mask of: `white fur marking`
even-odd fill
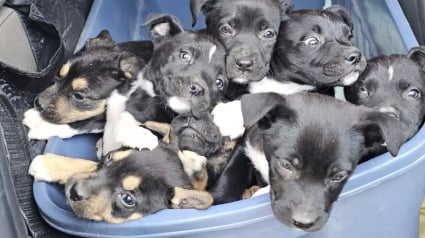
[[[141,71],[138,73],[137,80],[133,83],[132,88],[134,88],[133,92],[138,87],[142,89],[152,97],[157,95],[154,93],[153,84],[151,81],[144,79],[143,75],[143,71]]]
[[[159,23],[161,24],[158,24],[151,30],[155,31],[153,32],[161,36],[165,36],[169,34],[170,30],[170,26],[169,23]]]
[[[213,121],[215,125],[219,128],[220,132],[223,136],[229,136],[232,140],[239,137],[245,132],[243,116],[241,106],[241,100],[237,100],[226,103],[220,103],[215,106],[211,113],[213,117]]]
[[[232,78],[231,80],[235,82],[235,83],[244,84],[248,83],[250,81],[248,79],[242,78]]]
[[[80,131],[76,129],[72,128],[67,124],[56,124],[49,122],[45,120],[41,117],[40,112],[33,108],[26,111],[24,115],[23,124],[29,127],[28,138],[31,139],[45,140],[53,136],[57,136],[61,138],[68,138],[78,134],[89,133],[88,131]]]
[[[272,78],[271,78],[266,77],[261,80],[256,82],[253,82],[249,83],[249,93],[253,93],[272,92],[281,94],[286,95],[292,94],[300,92],[309,91],[315,89],[315,87],[311,85],[303,85],[292,82],[279,82]]]
[[[389,66],[388,71],[388,80],[391,81],[392,81],[394,74],[394,70],[393,66]]]
[[[208,62],[210,63],[215,52],[216,52],[217,46],[215,45],[211,47],[209,51],[209,58]]]
[[[52,179],[48,172],[48,170],[44,167],[43,162],[43,155],[37,155],[32,161],[29,167],[28,174],[29,172],[29,175],[33,176],[35,180],[40,181],[52,182]]]
[[[245,149],[246,154],[250,159],[255,168],[259,171],[265,181],[269,184],[269,165],[265,155],[264,152],[259,150],[251,145],[249,141],[247,141]]]
[[[356,82],[359,76],[359,72],[351,72],[351,73],[343,77],[341,81],[344,86],[348,86],[354,84],[352,83]]]
[[[179,113],[185,113],[190,111],[191,107],[190,103],[176,96],[173,96],[168,99],[168,105],[174,112]]]

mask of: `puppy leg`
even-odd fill
[[[31,163],[29,169],[29,174],[33,176],[35,180],[39,180],[49,182],[55,182],[63,184],[67,181],[70,176],[76,173],[92,172],[97,169],[97,163],[92,161],[81,159],[66,157],[49,153],[41,155],[35,157]]]
[[[223,136],[229,136],[232,140],[239,137],[245,132],[244,122],[241,105],[241,100],[236,100],[231,102],[225,103],[220,103],[213,108],[212,113],[214,123],[219,128],[220,132]]]
[[[175,187],[174,190],[174,195],[171,200],[171,207],[174,208],[188,208],[205,209],[209,207],[213,204],[213,198],[208,192],[202,191],[192,190]]]
[[[43,140],[47,139],[52,136],[57,136],[61,138],[69,138],[75,135],[79,134],[83,134],[84,132],[79,131],[70,127],[69,125],[65,124],[57,124],[51,123],[43,119],[40,114],[36,109],[32,108],[32,109],[27,110],[24,114],[23,124],[29,128],[28,137],[30,139],[34,139]]]
[[[184,150],[178,152],[178,156],[183,165],[184,170],[191,180],[194,189],[199,190],[205,190],[208,180],[208,176],[206,166],[207,161],[206,157],[198,155],[197,153],[190,151]]]
[[[242,199],[246,199],[252,197],[255,193],[256,192],[260,189],[260,187],[256,185],[255,185],[245,190],[245,191],[242,195]]]

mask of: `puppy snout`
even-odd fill
[[[302,206],[297,209],[297,210],[292,216],[292,224],[297,227],[301,229],[308,229],[314,226],[318,218],[316,211],[315,213],[313,208],[311,208]]]
[[[356,51],[351,52],[345,56],[345,60],[348,64],[353,65],[355,65],[359,63],[360,61],[362,56],[360,52],[356,50]]]
[[[73,184],[69,191],[70,197],[71,200],[76,202],[77,201],[81,201],[83,198],[78,192],[76,188],[76,184]]]
[[[241,59],[237,59],[235,63],[238,69],[245,72],[246,71],[252,71],[253,66],[254,64],[253,60],[252,60],[248,58],[239,58]]]
[[[191,94],[195,96],[199,96],[204,94],[204,89],[200,84],[196,83],[191,83],[189,87],[189,90]]]

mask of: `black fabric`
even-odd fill
[[[420,45],[425,45],[425,24],[424,26],[425,18],[425,2],[422,0],[399,0],[399,2],[405,14]]]

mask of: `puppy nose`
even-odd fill
[[[292,222],[294,226],[295,226],[302,229],[307,229],[313,226],[314,224],[314,222],[307,222],[307,223],[305,222],[293,220],[293,222]]]
[[[238,59],[236,60],[236,64],[239,70],[244,71],[250,71],[252,68],[254,64],[252,60],[251,59],[243,58],[242,59]]]
[[[196,83],[193,83],[191,84],[189,89],[191,94],[197,96],[202,95],[204,91],[203,87],[200,85]]]
[[[359,51],[355,51],[350,53],[345,57],[345,61],[349,64],[354,65],[360,62],[361,56],[362,56],[360,52]]]
[[[80,195],[78,193],[76,189],[76,184],[73,184],[71,188],[70,189],[70,199],[73,201],[81,201],[83,197]]]

